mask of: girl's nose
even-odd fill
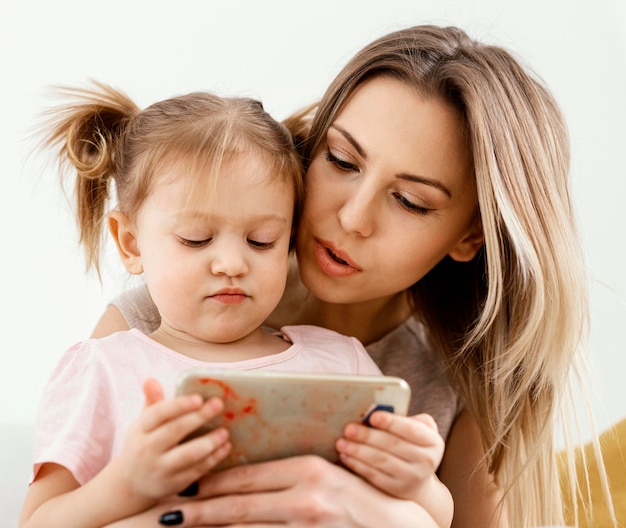
[[[225,275],[231,277],[237,277],[246,275],[249,269],[247,260],[245,256],[245,241],[241,242],[233,240],[223,240],[213,244],[212,250],[212,257],[210,266],[212,275]]]

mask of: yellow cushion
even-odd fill
[[[602,492],[598,467],[592,444],[588,443],[576,453],[576,472],[581,491],[577,500],[579,511],[579,528],[603,528],[612,526],[609,509]],[[616,518],[620,527],[626,527],[626,419],[624,419],[599,435],[599,440],[605,467],[609,482]],[[566,497],[565,511],[567,524],[574,525],[573,509],[567,493],[563,493]],[[589,486],[587,486],[581,452],[583,450],[587,460],[587,464],[589,475]],[[591,520],[587,519],[584,512],[591,507]],[[559,462],[563,469],[564,457],[560,455]],[[589,504],[587,496],[590,496],[591,504]]]

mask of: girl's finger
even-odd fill
[[[212,469],[227,456],[231,449],[228,432],[225,428],[219,428],[203,435],[184,442],[175,447],[166,453],[162,460],[162,464],[170,469],[170,471],[177,473],[192,469],[196,478],[203,476],[208,470]]]
[[[407,463],[393,454],[365,444],[352,443],[342,438],[337,441],[336,446],[342,463],[354,471],[357,467],[359,474],[369,480],[369,476],[379,472],[387,474],[391,476],[396,475],[403,467],[407,468]]]
[[[438,434],[431,430],[432,437],[428,443],[419,444],[414,442],[404,440],[384,431],[378,431],[355,424],[353,424],[345,429],[345,436],[339,439],[336,444],[337,451],[357,458],[371,465],[380,467],[387,464],[392,460],[422,468],[419,472],[428,471],[434,471],[438,466],[443,456],[445,446],[443,440]],[[387,474],[392,471],[384,469]]]
[[[412,416],[402,416],[383,411],[377,411],[372,414],[369,420],[369,424],[376,429],[386,431],[406,440],[419,442],[422,437],[425,442],[435,434],[438,434],[438,428],[434,419],[429,414],[420,414]]]
[[[169,426],[177,428],[187,428],[190,423],[192,428],[199,427],[220,413],[223,408],[223,402],[218,398],[212,398],[204,402],[201,396],[196,394],[192,394],[174,398],[156,403],[144,409],[139,419],[140,426],[144,432],[148,433],[162,427]]]
[[[391,413],[378,412],[373,414],[370,421],[373,427],[369,427],[362,424],[348,424],[344,430],[344,436],[352,441],[373,445],[383,450],[394,452],[399,449],[404,449],[408,446],[426,447],[430,448],[443,449],[444,445],[443,439],[439,434],[436,429],[418,419],[403,417],[397,417],[383,416]],[[395,425],[391,427],[378,428],[379,419],[389,425],[392,421]]]
[[[143,384],[143,388],[145,403],[145,407],[150,406],[164,399],[164,395],[162,387],[160,383],[156,379],[152,378],[148,378]]]

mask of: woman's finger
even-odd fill
[[[277,491],[286,489],[297,483],[298,474],[303,471],[303,466],[310,462],[309,459],[315,459],[319,457],[305,456],[265,462],[258,464],[242,465],[223,470],[209,476],[201,481],[199,496],[207,497],[237,493],[249,493]],[[318,461],[312,460],[313,465]]]

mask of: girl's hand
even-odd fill
[[[392,495],[409,500],[418,500],[423,487],[434,475],[441,462],[445,447],[434,420],[430,415],[422,414],[410,417],[406,417],[383,411],[376,411],[370,418],[371,427],[361,424],[352,423],[347,425],[344,431],[345,436],[337,441],[336,446],[343,464],[378,488]]]
[[[222,411],[223,403],[220,399],[214,398],[204,402],[200,395],[189,395],[165,400],[161,386],[155,379],[148,379],[144,385],[145,406],[140,416],[129,428],[123,449],[119,456],[113,461],[132,496],[155,500],[175,494],[183,490],[196,481],[227,456],[231,447],[228,441],[228,433],[223,427],[189,441],[181,442],[192,432]]]
[[[259,528],[268,526],[361,528],[387,526],[437,528],[437,524],[426,511],[414,502],[397,499],[379,491],[360,478],[337,465],[315,456],[303,456],[258,464],[236,467],[208,475],[200,481],[198,495],[192,499],[180,499],[159,504],[148,511],[110,526],[109,528],[120,528],[178,526],[182,528],[220,526]]]
[[[345,436],[337,441],[336,446],[341,462],[348,468],[384,492],[402,499],[413,500],[423,506],[438,522],[440,526],[450,526],[453,514],[453,502],[450,493],[434,474],[442,461],[445,447],[443,439],[439,434],[436,423],[430,415],[422,414],[410,417],[399,416],[385,411],[377,411],[370,417],[369,422],[372,427],[354,423],[347,425],[344,431]]]

